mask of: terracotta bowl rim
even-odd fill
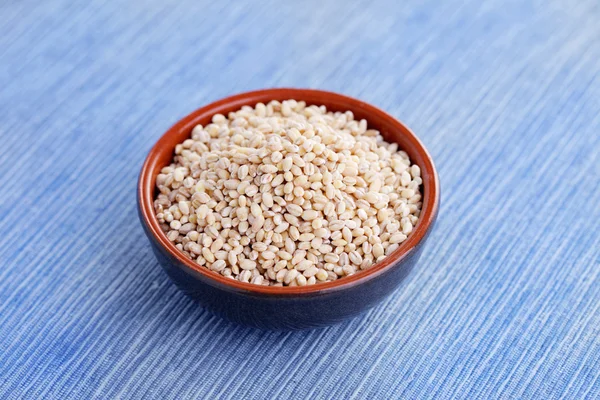
[[[215,286],[220,288],[248,294],[282,296],[323,294],[348,288],[365,283],[399,265],[402,260],[407,257],[426,236],[437,215],[440,191],[438,174],[432,159],[425,147],[413,132],[404,124],[381,109],[357,99],[333,92],[311,89],[287,88],[272,88],[241,93],[221,99],[199,108],[177,122],[157,141],[148,154],[142,167],[138,183],[138,205],[141,219],[157,243],[174,258],[187,268],[205,277]],[[423,160],[419,165],[422,171],[424,193],[422,211],[418,222],[406,241],[401,244],[392,254],[370,268],[332,282],[319,283],[309,286],[281,287],[265,286],[242,282],[225,277],[204,267],[185,257],[166,236],[160,227],[153,208],[155,178],[156,172],[165,165],[158,165],[158,156],[165,152],[165,144],[172,135],[181,135],[183,129],[190,132],[198,119],[208,114],[212,115],[219,112],[215,110],[235,106],[238,110],[243,105],[252,105],[274,99],[293,98],[299,100],[304,100],[317,97],[326,105],[330,102],[344,103],[352,111],[359,109],[364,113],[371,115],[377,114],[380,119],[384,119],[409,139]]]

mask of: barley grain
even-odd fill
[[[167,238],[186,256],[209,269],[230,278],[259,285],[300,286],[335,280],[369,267],[393,252],[411,234],[419,219],[423,198],[420,188],[423,182],[419,166],[411,164],[406,153],[398,150],[398,145],[385,143],[379,132],[368,128],[366,120],[356,121],[352,112],[330,113],[324,107],[308,106],[302,102],[288,100],[242,108],[227,115],[215,114],[210,125],[194,127],[189,138],[176,146],[174,161],[156,176],[157,194],[154,205],[158,221]]]

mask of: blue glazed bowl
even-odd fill
[[[231,321],[265,329],[290,330],[320,327],[337,323],[357,315],[373,307],[390,295],[410,272],[417,262],[428,234],[437,216],[440,190],[438,176],[433,162],[424,146],[412,132],[400,122],[380,109],[356,99],[330,92],[305,89],[267,89],[237,95],[220,100],[201,108],[179,121],[162,136],[147,156],[140,175],[138,187],[138,207],[140,219],[157,259],[168,275],[183,292],[197,300],[210,311]],[[406,241],[390,255],[370,268],[334,281],[307,286],[285,287],[261,286],[230,279],[199,265],[185,257],[168,239],[160,227],[153,209],[153,201],[156,193],[155,180],[160,170],[171,162],[175,146],[190,137],[193,127],[199,124],[207,125],[215,113],[227,114],[244,106],[274,100],[293,99],[305,101],[309,104],[325,105],[331,111],[352,111],[357,119],[366,119],[371,127],[380,131],[387,141],[397,143],[421,169],[423,201],[422,211],[418,222]]]

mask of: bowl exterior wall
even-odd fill
[[[423,247],[423,241],[395,266],[365,282],[332,291],[278,296],[253,293],[224,286],[190,269],[164,249],[145,228],[155,255],[159,263],[178,288],[215,314],[233,322],[269,330],[296,330],[321,327],[338,323],[367,311],[390,295],[402,282],[418,261]]]

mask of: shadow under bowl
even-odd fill
[[[417,262],[424,243],[437,215],[440,189],[438,177],[433,161],[422,143],[405,125],[380,109],[356,99],[330,92],[306,89],[277,88],[261,90],[235,95],[212,103],[193,112],[178,122],[162,136],[148,154],[141,171],[138,187],[138,209],[141,222],[159,262],[170,277],[183,292],[197,300],[210,311],[231,321],[265,329],[290,330],[319,327],[334,324],[355,316],[371,308],[389,296],[401,283]],[[420,218],[407,240],[390,255],[370,268],[335,281],[300,287],[278,287],[254,285],[227,278],[204,267],[185,257],[168,239],[160,227],[153,208],[153,203],[156,193],[155,180],[161,169],[171,163],[176,145],[189,138],[192,130],[198,124],[207,125],[215,113],[226,115],[246,105],[254,106],[258,102],[267,103],[272,100],[282,101],[288,99],[304,100],[307,104],[325,105],[329,111],[352,111],[357,120],[366,119],[370,128],[379,130],[387,142],[396,142],[421,169],[423,202]]]

